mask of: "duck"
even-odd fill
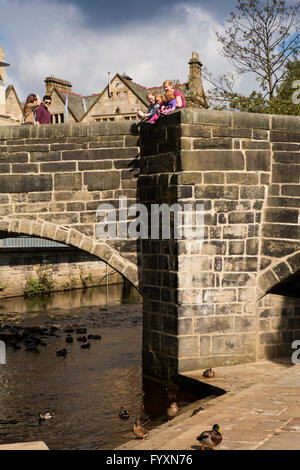
[[[134,424],[132,430],[135,435],[136,435],[136,439],[141,439],[142,441],[146,438],[148,437],[149,433],[147,429],[142,425],[139,419],[137,419]]]
[[[64,347],[63,349],[56,352],[56,355],[60,357],[63,357],[67,355],[67,351]]]
[[[213,369],[212,368],[208,368],[210,369],[206,369],[203,373],[203,376],[207,378],[211,378],[215,377],[215,373]]]
[[[165,387],[165,389],[167,396],[168,400],[172,400],[172,401],[176,400],[176,394],[168,389],[168,387]]]
[[[179,407],[176,402],[172,402],[174,403],[171,403],[170,407],[167,408],[167,412],[166,412],[168,420],[174,418],[177,413],[179,409]]]
[[[219,425],[218,424],[214,424],[212,430],[208,431],[203,431],[197,438],[197,440],[201,443],[202,447],[202,450],[204,450],[205,446],[211,449],[212,450],[220,446],[220,445],[222,441],[222,432]]]
[[[128,411],[129,410],[126,410],[122,405],[119,411],[119,417],[122,419],[128,419],[130,415]]]
[[[77,337],[77,341],[82,342],[87,342],[87,337],[85,336],[79,336],[81,337]]]
[[[44,413],[39,413],[39,417],[41,420],[45,420],[52,419],[54,417],[54,413],[50,412],[46,412]]]
[[[191,415],[191,417],[192,417],[199,413],[199,412],[204,410],[204,408],[200,406],[201,407],[197,407],[199,408],[194,409]]]
[[[54,413],[48,412],[44,412],[46,413],[39,413],[39,424],[40,426],[42,422],[53,418],[54,417]]]

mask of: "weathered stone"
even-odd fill
[[[262,230],[263,237],[270,238],[293,239],[300,240],[300,228],[298,225],[292,226],[294,225],[280,224],[264,224]]]
[[[223,137],[244,138],[251,138],[252,136],[252,129],[247,129],[231,127],[213,127],[213,137]]]
[[[284,209],[276,208],[269,208],[265,210],[265,221],[268,222],[273,222],[292,223],[297,224],[298,222],[298,218],[299,214],[298,210]]]
[[[203,180],[204,184],[224,184],[225,182],[225,174],[220,172],[207,172],[203,174]]]
[[[179,344],[179,348],[178,353],[179,357],[183,357],[196,356],[199,354],[198,347],[198,336],[194,335],[196,336],[185,336],[181,337]]]
[[[244,170],[244,157],[242,152],[238,151],[221,150],[217,151],[209,150],[195,150],[193,151],[182,151],[181,154],[180,166],[182,171],[207,171],[212,170],[216,171],[235,170]]]
[[[294,183],[299,182],[300,172],[300,165],[288,164],[290,165],[282,164],[274,164],[273,167],[273,182],[276,183],[287,183],[285,182]]]
[[[263,186],[242,186],[240,192],[241,198],[244,199],[264,199],[265,195],[265,187]]]
[[[270,121],[270,116],[268,115],[251,113],[241,112],[234,112],[233,115],[233,127],[251,128],[260,129],[269,129]]]
[[[259,183],[258,174],[256,173],[226,173],[226,183],[229,184],[233,184],[252,185],[258,185]]]
[[[236,225],[232,225],[234,226],[230,226],[224,227],[224,230],[223,235],[225,239],[241,239],[246,238],[247,233],[247,229],[245,226],[241,225],[241,226]]]
[[[203,138],[201,139],[194,139],[193,142],[193,148],[194,150],[203,149],[232,149],[232,139],[228,138]]]
[[[242,148],[248,150],[259,150],[270,149],[270,143],[267,141],[261,141],[247,140],[243,140],[242,143]]]
[[[54,188],[56,191],[69,190],[78,190],[82,188],[82,174],[80,173],[65,173],[61,174],[59,173],[54,175]]]
[[[269,151],[255,150],[246,150],[245,155],[246,153],[246,170],[249,171],[269,171],[270,169],[270,155],[271,155]]]
[[[229,186],[223,185],[225,186],[213,185],[195,185],[195,197],[198,198],[218,199],[222,198],[227,199],[232,199],[234,200],[238,198],[238,192],[239,190],[237,186]]]
[[[10,175],[0,176],[0,188],[3,193],[24,193],[34,191],[52,191],[52,175],[40,175],[42,174],[34,175],[21,175],[17,174],[15,175]]]
[[[257,270],[257,258],[255,257],[229,257],[224,259],[224,271],[233,272],[256,272]]]
[[[211,137],[211,128],[210,126],[206,126],[193,124],[182,124],[181,127],[182,137]]]
[[[195,318],[194,331],[199,334],[212,333],[216,333],[229,332],[233,331],[234,317],[232,316],[219,316],[213,317],[215,316],[211,316],[204,318]]]
[[[245,242],[243,241],[237,240],[235,241],[230,241],[229,244],[229,252],[228,250],[229,255],[242,255],[244,254],[245,246]]]

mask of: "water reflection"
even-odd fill
[[[88,288],[84,289],[76,289],[68,291],[57,292],[44,296],[38,296],[33,298],[25,299],[22,297],[17,297],[0,300],[0,315],[14,313],[19,314],[33,312],[73,309],[86,306],[94,305],[103,306],[124,303],[141,303],[141,297],[136,289],[126,281],[124,284],[119,284],[111,285],[107,290],[106,286]]]
[[[136,303],[139,298],[133,288],[125,290],[123,286],[117,285],[109,287],[109,299],[107,299],[106,288],[94,288],[54,294],[37,302],[25,302],[21,298],[1,301],[2,312],[6,313],[6,322],[10,325],[7,315],[11,312],[20,314],[21,320],[17,331],[21,335],[34,326],[56,328],[55,335],[42,338],[46,345],[38,345],[39,353],[26,352],[23,341],[21,350],[16,351],[11,347],[7,348],[7,365],[0,365],[0,443],[24,442],[42,440],[52,449],[113,449],[120,443],[134,438],[131,429],[136,418],[144,418],[148,415],[152,421],[163,415],[167,406],[166,389],[142,378],[141,364],[142,312],[141,304]],[[81,349],[82,343],[77,341],[78,334],[71,333],[74,343],[66,343],[67,331],[71,327],[75,328],[82,327],[87,328],[87,335],[101,335],[101,340],[90,340],[90,349]],[[199,397],[181,393],[177,398],[180,406],[199,399]],[[56,417],[39,425],[39,412],[52,411]],[[130,412],[130,418],[126,421],[119,419],[119,410],[122,405]],[[57,357],[56,352],[65,347],[68,352],[66,357]],[[6,332],[12,331],[6,328]]]

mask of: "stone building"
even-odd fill
[[[22,106],[13,85],[9,85],[5,90],[5,68],[10,65],[5,62],[5,56],[3,48],[0,45],[0,125],[5,125],[20,124],[22,117]]]
[[[50,108],[53,123],[62,123],[66,122],[66,109],[68,116],[68,122],[94,122],[124,120],[137,120],[136,113],[138,109],[145,111],[148,106],[147,94],[149,91],[164,94],[163,86],[147,88],[134,82],[132,78],[125,74],[116,73],[106,86],[101,93],[85,96],[72,92],[72,84],[68,81],[53,77],[46,77],[45,82],[45,93],[52,96],[52,103]],[[199,59],[198,53],[193,52],[192,57],[189,62],[189,77],[188,82],[175,85],[186,97],[188,106],[207,108],[207,104],[202,82],[201,69],[202,65]]]

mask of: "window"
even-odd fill
[[[128,92],[126,91],[124,91],[124,98],[127,99],[128,97]]]
[[[63,123],[64,123],[64,113],[61,113],[60,116],[60,122]]]
[[[117,92],[117,98],[120,99],[121,95],[121,93],[119,92]]]

